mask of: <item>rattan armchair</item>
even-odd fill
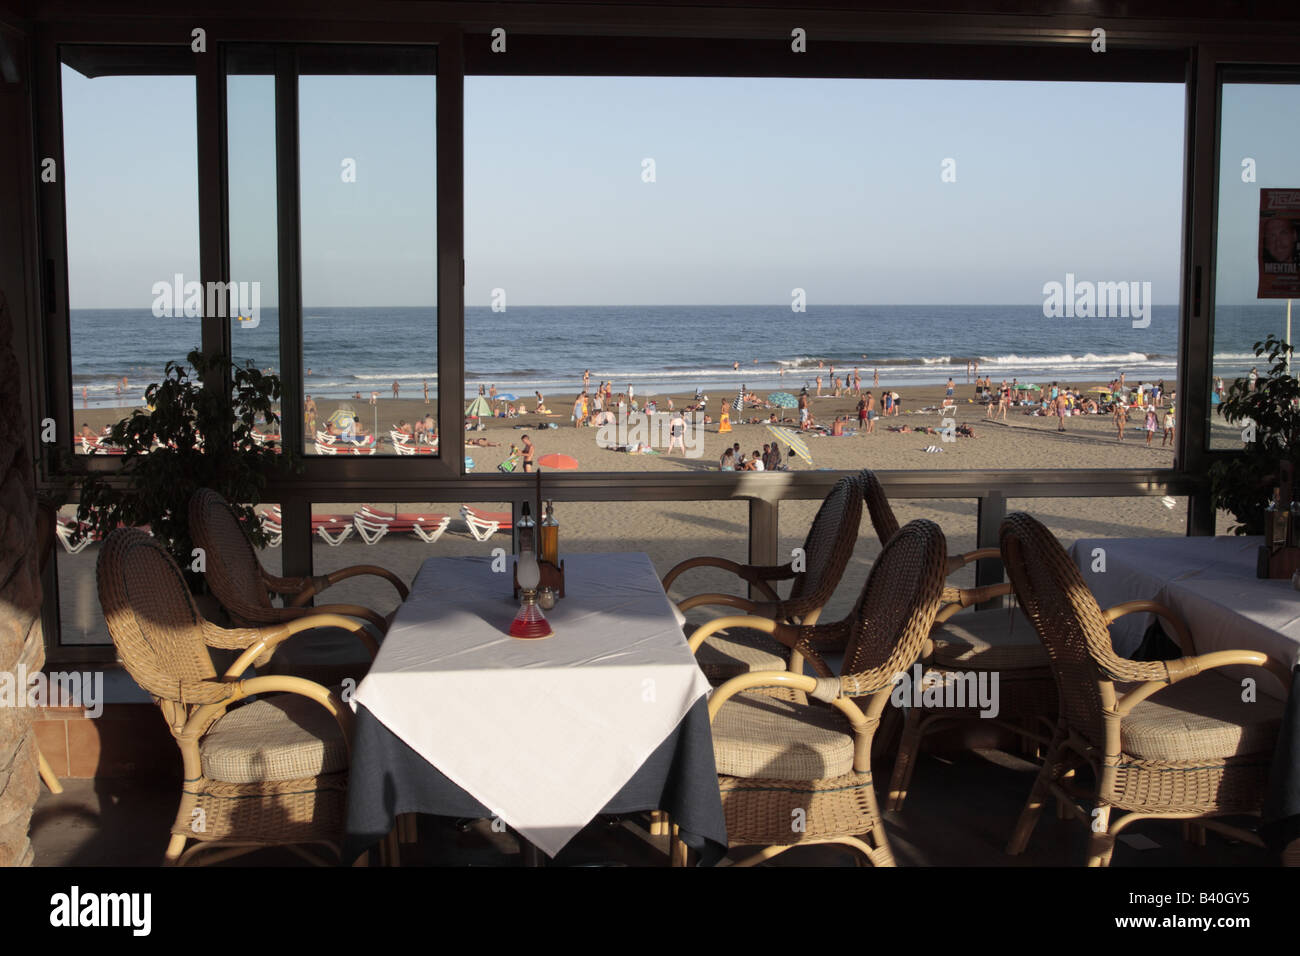
[[[743,565],[718,557],[698,557],[679,563],[664,576],[662,583],[666,593],[680,573],[696,567],[722,568],[755,587],[767,600],[757,601],[721,593],[701,593],[677,602],[682,613],[699,606],[724,606],[771,621],[813,625],[836,590],[853,551],[860,526],[863,496],[859,476],[848,476],[839,480],[823,501],[803,543],[803,570],[795,570],[793,562],[777,566]],[[694,632],[693,646],[699,648],[698,661],[707,678],[716,684],[751,670],[789,669],[801,673],[804,653],[816,651],[808,646],[793,651],[768,637],[735,623],[734,615],[709,620]],[[793,581],[787,598],[781,599],[772,585],[785,580]]]
[[[97,570],[100,598],[110,634],[127,672],[158,703],[181,752],[184,768],[181,800],[164,857],[166,865],[184,865],[202,853],[202,863],[212,863],[268,846],[285,845],[313,862],[321,862],[301,847],[324,845],[338,855],[344,817],[352,714],[338,696],[320,684],[286,675],[239,679],[251,663],[266,661],[280,642],[313,627],[332,626],[360,632],[365,626],[355,620],[327,614],[263,628],[223,629],[201,618],[176,563],[157,541],[135,529],[118,529],[103,543]],[[209,648],[234,649],[243,652],[224,674],[217,675]]]
[[[375,575],[390,582],[404,601],[408,597],[407,587],[396,575],[378,566],[358,565],[338,570],[326,575],[294,578],[275,577],[266,572],[233,511],[223,497],[210,489],[199,489],[190,500],[189,511],[191,533],[196,544],[205,550],[205,578],[211,590],[236,624],[247,627],[283,623],[316,614],[326,613],[358,618],[374,625],[382,636],[387,630],[388,620],[369,608],[351,604],[304,605],[315,596],[340,581],[360,575]],[[283,595],[285,607],[274,607],[271,602],[271,594]]]
[[[1060,695],[1059,719],[1046,758],[1007,848],[1009,855],[1023,852],[1049,794],[1091,827],[1087,865],[1109,866],[1117,835],[1131,824],[1149,818],[1190,820],[1260,846],[1258,835],[1212,818],[1260,814],[1283,708],[1281,703],[1261,694],[1257,701],[1243,702],[1239,684],[1208,672],[1229,665],[1253,665],[1270,671],[1289,689],[1290,670],[1265,654],[1244,649],[1195,655],[1188,636],[1169,611],[1151,602],[1130,602],[1103,613],[1071,558],[1043,525],[1024,513],[1008,514],[1000,533],[1002,556],[1021,606],[1046,647]],[[1107,624],[1129,611],[1154,611],[1170,622],[1185,656],[1172,661],[1138,662],[1119,657],[1113,650]],[[1085,789],[1077,786],[1078,770],[1091,769],[1091,784]]]
[[[873,567],[851,616],[831,624],[797,625],[755,617],[741,620],[793,649],[812,649],[825,640],[846,647],[841,677],[833,677],[816,655],[809,655],[820,677],[778,670],[742,674],[726,682],[711,695],[709,708],[722,799],[730,845],[763,847],[737,864],[753,865],[799,844],[841,843],[856,848],[875,866],[894,863],[875,795],[870,765],[872,740],[898,679],[918,660],[940,605],[947,547],[941,530],[930,521],[911,521],[886,546]]]

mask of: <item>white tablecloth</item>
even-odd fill
[[[693,658],[648,556],[639,553],[565,555],[567,596],[546,614],[556,634],[541,640],[516,640],[506,633],[519,604],[511,595],[511,572],[493,573],[490,558],[431,558],[425,561],[355,697],[404,742],[550,856],[554,856],[616,794],[710,686]]]
[[[1069,551],[1103,609],[1130,600],[1155,600],[1173,609],[1186,623],[1197,653],[1238,649],[1262,651],[1291,668],[1300,660],[1300,595],[1287,580],[1256,578],[1255,567],[1260,537],[1225,536],[1118,539],[1078,539]],[[1153,615],[1132,613],[1111,624],[1112,641],[1118,653],[1128,656],[1137,649]],[[1105,551],[1105,571],[1093,571],[1095,548]]]

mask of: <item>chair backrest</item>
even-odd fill
[[[803,616],[823,606],[829,601],[838,585],[856,544],[861,518],[863,496],[860,476],[851,475],[840,479],[822,502],[803,544],[805,570],[795,578],[788,599],[782,603],[783,616]]]
[[[1103,712],[1112,676],[1122,660],[1113,650],[1109,630],[1101,610],[1076,565],[1051,532],[1037,520],[1021,511],[1006,516],[999,531],[1002,558],[1021,608],[1032,623],[1045,646],[1058,687],[1061,715],[1069,727],[1097,746],[1104,745]],[[1150,669],[1152,679],[1168,675],[1163,665],[1155,662]]]
[[[240,525],[239,520],[223,497],[210,489],[199,489],[192,497],[189,504],[190,531],[196,545],[204,549],[205,579],[212,592],[238,625],[247,626],[277,623],[279,619],[271,603],[258,556]]]
[[[120,528],[111,533],[101,547],[97,568],[99,594],[108,629],[124,666],[138,684],[156,698],[180,704],[208,703],[229,696],[229,688],[213,680],[217,675],[203,635],[203,622],[177,565],[165,548],[148,534],[134,528]]]
[[[863,485],[865,500],[873,527],[882,545],[886,545],[900,528],[896,517],[879,481],[870,469],[863,469],[860,474]]]
[[[845,678],[855,677],[863,687],[880,686],[911,667],[920,656],[940,605],[946,562],[946,540],[938,524],[918,518],[910,522],[889,540],[873,565],[849,622],[850,629],[841,671]]]

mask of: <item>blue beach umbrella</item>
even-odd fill
[[[798,402],[796,398],[791,394],[787,392],[776,392],[768,395],[768,402],[776,406],[783,408],[792,408],[797,406]]]
[[[499,400],[503,400],[509,402],[517,401],[517,396],[512,393],[500,393],[495,397]]]

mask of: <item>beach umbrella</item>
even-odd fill
[[[739,411],[743,410],[743,404],[740,398],[738,397],[731,402],[731,406],[734,410]]]
[[[499,393],[496,398],[503,401],[512,402],[517,400],[517,396],[512,393]]]
[[[556,453],[552,453],[541,456],[538,460],[538,466],[560,470],[578,470],[578,462],[572,457],[567,455]]]
[[[812,465],[813,461],[805,440],[789,428],[771,425],[767,425],[767,430],[771,435],[788,446],[793,452],[807,464]]]
[[[483,396],[478,396],[471,402],[469,407],[466,411],[466,416],[478,418],[483,417],[492,417],[492,410],[490,405]]]
[[[327,424],[331,424],[338,428],[343,429],[356,420],[356,414],[350,408],[340,407],[331,414],[327,420]]]
[[[768,402],[776,406],[783,408],[792,408],[797,406],[798,402],[794,396],[787,392],[776,392],[768,395]]]

